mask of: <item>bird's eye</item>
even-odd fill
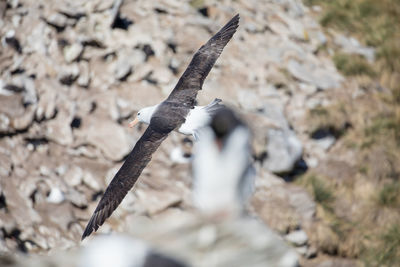
[[[136,115],[140,116],[140,112]]]

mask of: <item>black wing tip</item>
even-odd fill
[[[87,227],[86,229],[82,235],[81,240],[82,241],[92,233],[92,230],[89,230]]]
[[[94,232],[92,231],[96,232],[99,227],[99,224],[95,221],[97,221],[97,212],[95,212],[92,216],[87,225],[82,235],[81,240],[82,241],[88,236],[92,233]]]
[[[98,205],[94,213],[90,219],[83,233],[81,241],[86,237],[90,235],[92,232],[96,232],[99,228],[105,222],[108,217],[110,217],[114,210],[115,210],[116,206],[111,203],[110,205],[110,203],[104,206],[100,204],[102,204],[102,203],[103,198]]]
[[[238,12],[228,23],[227,21],[226,25],[217,33],[217,37],[218,35],[223,39],[230,39],[236,31],[239,26],[239,24],[240,16]]]
[[[239,24],[240,18],[240,14],[238,13],[227,23],[227,27],[229,24],[229,26],[233,25],[238,26]]]
[[[82,235],[81,240],[82,241],[87,237],[93,232],[94,228],[91,223],[90,221],[89,223],[86,227]]]

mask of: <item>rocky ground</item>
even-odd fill
[[[239,29],[209,75],[198,98],[200,104],[205,104],[217,97],[243,114],[255,132],[253,145],[257,171],[256,190],[249,208],[250,212],[279,234],[296,249],[304,266],[357,266],[358,246],[350,242],[342,243],[340,235],[322,218],[326,212],[315,188],[325,188],[314,179],[296,181],[296,177],[305,172],[322,174],[334,179],[333,184],[358,183],[357,191],[370,190],[354,179],[358,172],[353,151],[345,151],[337,144],[341,134],[324,127],[312,115],[335,102],[336,97],[350,101],[364,94],[357,81],[348,80],[338,73],[329,53],[328,37],[312,14],[320,12],[319,7],[309,8],[298,1],[288,0],[253,1],[156,1],[51,1],[0,1],[0,35],[2,43],[0,53],[0,230],[0,251],[4,253],[22,252],[32,254],[42,254],[52,250],[76,247],[80,242],[80,236],[102,193],[146,126],[129,129],[126,124],[140,108],[160,102],[167,96],[188,64],[193,53],[237,12],[241,17]],[[127,232],[137,218],[144,217],[154,220],[167,213],[188,213],[191,209],[190,190],[191,178],[189,160],[192,140],[174,132],[158,150],[136,186],[99,232]],[[374,50],[331,30],[328,35],[336,41],[335,47],[345,53],[359,54],[373,62]],[[335,208],[343,217],[352,216],[356,209],[348,198],[335,199]],[[335,131],[350,127],[344,115],[337,118]],[[308,189],[311,182],[314,191]]]

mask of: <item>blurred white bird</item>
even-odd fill
[[[111,266],[116,267],[185,267],[187,265],[177,260],[153,250],[144,242],[126,236],[118,235],[102,235],[94,238],[82,249],[79,262],[79,267],[107,267]]]
[[[193,197],[194,205],[205,214],[218,217],[233,217],[241,214],[247,201],[254,190],[254,186],[255,172],[252,164],[250,140],[251,138],[251,133],[248,127],[241,121],[237,117],[230,109],[225,108],[217,112],[213,118],[210,126],[201,130],[200,135],[200,141],[195,144],[193,166]]]

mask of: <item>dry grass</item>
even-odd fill
[[[335,62],[339,70],[348,75],[356,75],[365,74],[374,76],[377,75],[377,79],[382,83],[382,85],[391,89],[393,93],[393,99],[396,103],[400,103],[400,8],[400,2],[397,0],[339,0],[335,1],[321,0],[306,0],[307,5],[320,5],[325,9],[320,19],[321,25],[336,29],[351,35],[355,36],[365,44],[376,48],[377,52],[377,62],[372,65],[358,57],[339,55],[336,56]]]
[[[310,119],[309,120],[309,127],[311,133],[321,129],[327,130],[331,133],[336,137],[340,137],[344,135],[351,124],[348,112],[343,104],[344,103],[336,103],[336,104],[328,107],[324,107],[318,106],[310,110],[308,115]]]
[[[326,209],[330,210],[331,208],[332,203],[334,200],[334,195],[332,187],[322,178],[314,175],[308,175],[298,179],[298,183],[304,186],[309,189],[310,193],[313,195],[315,202],[316,202]]]
[[[366,59],[361,56],[357,55],[350,55],[341,53],[337,53],[333,58],[335,64],[337,69],[348,76],[365,75],[372,77],[373,77],[377,76],[373,68],[368,62]]]
[[[400,223],[395,223],[391,225],[379,235],[377,236],[376,243],[372,246],[364,251],[362,255],[365,260],[366,266],[377,266],[386,267],[399,266],[400,262]]]
[[[379,191],[377,201],[378,199],[378,204],[384,207],[390,207],[395,208],[400,207],[400,194],[399,196],[400,189],[400,185],[399,181],[393,181],[395,182],[390,182],[383,185],[381,189]]]
[[[365,96],[346,101],[343,97],[328,107],[318,107],[309,112],[310,128],[323,127],[331,127],[337,131],[345,130],[344,134],[340,135],[341,151],[350,150],[354,152],[358,170],[357,178],[359,182],[374,190],[367,196],[359,195],[367,193],[355,188],[346,190],[340,186],[333,188],[324,177],[301,178],[299,183],[308,188],[323,209],[321,217],[340,238],[339,255],[360,258],[368,266],[400,266],[400,189],[400,0],[339,0],[335,1],[321,0],[305,0],[306,4],[319,5],[324,9],[319,19],[322,25],[355,37],[363,43],[376,49],[376,61],[372,64],[360,56],[352,56],[336,51],[333,59],[338,70],[360,84],[364,90]],[[335,200],[349,198],[352,204],[347,207],[338,207]],[[338,215],[345,209],[352,215],[345,218]],[[351,122],[351,128],[340,127],[346,122]],[[379,90],[380,86],[390,90]]]

